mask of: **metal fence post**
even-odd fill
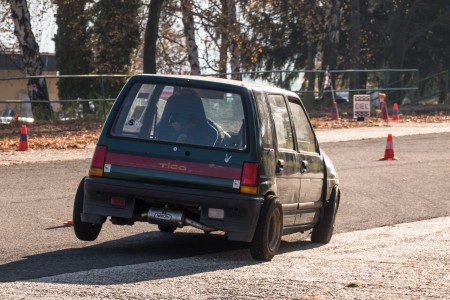
[[[448,69],[445,73],[445,101],[446,103],[450,103],[449,90],[449,71]]]
[[[102,92],[103,102],[102,100],[103,106],[103,118],[106,119],[106,101],[105,92],[104,81],[104,77],[102,74],[101,79]]]
[[[417,69],[416,74],[417,75],[416,78],[417,78],[416,83],[417,88],[418,86],[418,91],[414,94],[416,95],[415,104],[419,104],[420,94],[420,90],[421,90],[419,85],[420,85],[421,80],[420,79],[420,74],[419,69]]]

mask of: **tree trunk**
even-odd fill
[[[160,15],[161,11],[162,4],[164,0],[151,0],[149,7],[149,13],[145,33],[144,42],[144,46],[143,69],[144,73],[152,74],[156,74],[157,70],[156,63],[156,49],[158,36]]]
[[[44,65],[40,56],[39,47],[31,28],[30,17],[27,1],[25,0],[10,0],[11,15],[14,25],[14,32],[20,44],[24,69],[27,76],[41,76],[43,71]],[[47,120],[51,118],[53,112],[49,100],[48,91],[45,78],[41,77],[42,78],[30,78],[27,85],[28,91],[28,95],[31,101],[32,109],[34,117],[41,120],[43,119]]]
[[[386,93],[387,95],[386,102],[390,104],[396,103],[400,104],[402,102],[403,94],[401,90],[396,90],[403,87],[402,72],[397,71],[393,71],[388,74],[387,87],[395,90],[388,91]],[[401,49],[403,46],[401,42],[402,38],[399,36],[397,36],[398,41],[391,40],[391,46],[387,48],[390,49],[388,56],[387,62],[390,69],[402,69],[403,65],[404,57],[405,53]],[[392,34],[391,38],[395,38]]]
[[[314,95],[316,74],[313,72],[314,68],[317,48],[317,44],[315,42],[311,41],[309,43],[308,41],[307,60],[307,65],[306,69],[309,71],[306,76],[307,78],[307,88],[308,94],[307,92],[306,98],[308,103],[314,103]]]
[[[88,33],[88,27],[89,19],[85,12],[86,4],[89,0],[53,0],[53,3],[57,5],[57,12],[55,16],[57,28],[57,32],[54,38],[56,65],[60,75],[79,75],[90,74],[93,69],[92,59],[93,53],[89,46],[90,36]],[[57,83],[59,100],[79,99],[90,99],[95,92],[92,86],[92,79],[88,78],[68,78],[60,77]],[[66,112],[78,106],[77,102],[62,102],[62,110]],[[89,102],[85,101],[82,104],[84,113],[90,111]]]
[[[339,47],[340,37],[341,16],[342,0],[331,0],[330,3],[329,11],[326,18],[326,33],[324,41],[323,48],[322,70],[326,70],[328,66],[331,71],[335,70],[337,65],[337,59]],[[333,73],[331,73],[331,80],[333,89],[334,89],[335,77]],[[323,75],[322,77],[321,83],[323,80]]]
[[[360,70],[360,61],[361,48],[360,44],[361,36],[360,10],[360,0],[351,0],[351,22],[350,37],[351,41],[350,44],[351,49],[350,62],[351,68],[355,70]],[[361,78],[361,72],[354,72],[351,74],[350,87],[352,89],[362,89]],[[353,94],[357,94],[362,92],[350,92],[349,99],[353,99]]]
[[[186,45],[188,53],[188,59],[191,69],[191,75],[201,75],[200,67],[198,51],[198,47],[196,43],[195,37],[194,18],[192,10],[192,5],[191,0],[181,0],[181,10],[183,17],[182,19],[184,27],[184,33],[186,41]]]
[[[389,33],[388,42],[386,49],[386,64],[389,69],[402,69],[404,61],[405,54],[409,46],[407,43],[408,35],[408,27],[406,22],[407,18],[408,6],[405,2],[400,2],[400,6],[396,8],[392,7],[392,11],[389,17],[388,32]],[[389,88],[397,88],[402,87],[402,73],[396,71],[388,73],[387,86]],[[397,103],[401,103],[402,98],[403,96],[401,91],[393,90],[386,93],[387,95],[386,102],[390,104]]]
[[[240,48],[240,28],[239,24],[237,20],[236,11],[236,0],[228,0],[228,17],[230,54],[231,52],[230,63],[231,71],[232,73],[231,78],[237,80],[242,80],[242,77],[240,73],[240,59],[241,55]]]
[[[228,58],[229,41],[227,29],[228,21],[228,4],[227,0],[221,0],[221,8],[222,8],[220,21],[219,19],[218,33],[220,36],[219,59],[219,77],[226,78]]]

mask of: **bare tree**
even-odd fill
[[[149,6],[149,11],[147,23],[145,32],[144,41],[144,48],[143,69],[144,73],[156,74],[157,68],[156,64],[157,44],[159,25],[160,16],[161,12],[161,8],[164,0],[151,0]]]
[[[328,0],[326,3],[328,11],[325,18],[325,36],[323,44],[322,70],[335,70],[337,66],[337,62],[339,49],[340,37],[341,24],[341,20],[342,10],[341,12],[342,4],[342,0]],[[335,77],[333,73],[329,74],[330,78],[330,86],[333,91],[334,89]],[[324,76],[322,76],[321,84],[321,88],[324,88],[323,82],[325,81]],[[329,95],[327,94],[322,94],[323,95]]]
[[[191,69],[189,64],[185,41],[184,28],[179,1],[166,1],[161,9],[161,13],[158,38],[157,43],[157,60],[158,72],[178,74],[191,74]]]
[[[405,63],[408,50],[423,36],[434,28],[441,24],[448,27],[448,20],[450,20],[450,6],[448,1],[403,0],[391,3],[389,1],[383,8],[386,13],[387,17],[386,35],[384,37],[386,41],[385,55],[386,67],[393,69],[402,69]],[[402,85],[402,74],[399,72],[393,72],[389,75],[388,82],[388,88],[394,88]],[[401,101],[404,96],[401,91],[392,91],[386,101],[392,103]],[[423,15],[419,22],[417,17]]]
[[[218,30],[218,34],[220,35],[219,58],[219,73],[221,77],[226,77],[225,73],[227,73],[228,54],[229,42],[227,28],[228,30],[228,4],[227,0],[220,0],[222,10],[219,21],[219,26],[217,26]]]
[[[328,65],[331,71],[332,70],[336,69],[340,38],[340,24],[341,16],[342,0],[331,0],[327,2],[328,8],[328,12],[325,21],[325,29],[326,27],[325,37],[323,45],[323,51],[322,68],[324,71]]]
[[[186,41],[186,45],[188,53],[188,59],[191,69],[191,75],[201,75],[200,67],[198,51],[198,47],[196,43],[195,36],[194,17],[192,9],[192,5],[191,0],[181,0],[181,10],[183,18],[182,19],[184,27],[184,33]]]
[[[236,0],[228,0],[228,8],[227,6],[228,14],[229,41],[229,48],[231,56],[230,59],[230,65],[232,74],[231,79],[242,80],[240,72],[241,71],[240,64],[241,53],[240,50],[240,27],[237,19],[236,10]]]
[[[361,50],[361,21],[360,4],[360,0],[350,0],[350,25],[351,23],[350,32],[350,46],[351,52],[350,59],[350,65],[352,69],[360,69],[361,65],[361,60],[360,56]],[[362,88],[361,84],[361,77],[359,72],[353,72],[351,75],[350,85],[352,89],[357,89]]]
[[[41,76],[43,71],[44,65],[40,55],[38,42],[37,43],[31,27],[30,16],[27,0],[8,0],[11,10],[11,15],[14,25],[14,33],[18,40],[22,53],[22,57],[25,73],[28,76]],[[45,78],[41,77],[42,78],[30,78],[27,85],[29,98],[32,102],[32,106],[33,114],[36,119],[50,119],[52,116],[52,110],[49,101],[48,91]]]

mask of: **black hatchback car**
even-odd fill
[[[340,199],[338,176],[332,162],[320,148],[306,111],[298,95],[290,91],[237,81],[186,76],[136,75],[129,80],[117,98],[105,123],[93,156],[88,176],[81,181],[76,194],[73,215],[75,234],[80,240],[91,241],[96,239],[107,217],[115,225],[130,225],[140,221],[157,224],[160,231],[171,233],[184,226],[193,226],[207,233],[218,231],[225,232],[229,240],[248,242],[253,259],[270,260],[278,251],[282,235],[311,230],[311,241],[319,243],[330,242]]]

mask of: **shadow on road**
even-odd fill
[[[246,244],[229,242],[221,235],[211,235],[184,233],[167,234],[158,232],[149,232],[86,247],[66,249],[26,257],[22,260],[0,266],[0,282],[11,282],[21,280],[25,280],[95,269],[103,269],[118,266],[145,263],[156,261],[181,258],[244,248]]]
[[[30,256],[18,261],[0,266],[0,282],[31,281],[73,284],[91,284],[104,285],[128,283],[169,278],[219,270],[232,269],[259,263],[251,258],[247,243],[227,241],[225,237],[217,234],[179,233],[170,234],[158,232],[149,232],[86,247],[67,249]],[[313,244],[308,241],[299,240],[295,242],[282,242],[280,253],[310,249],[321,245]],[[109,273],[102,270],[119,266]],[[69,274],[84,271],[91,271],[83,274]],[[206,257],[201,256],[206,254],[213,254]],[[188,264],[184,258],[190,258]],[[145,265],[152,262],[151,267]],[[106,274],[117,274],[112,276]]]

